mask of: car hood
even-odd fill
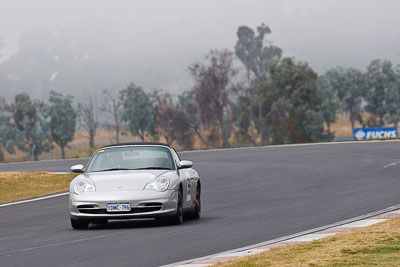
[[[90,173],[86,173],[85,176],[90,179],[95,183],[96,190],[97,192],[106,191],[129,190],[135,190],[144,189],[145,185],[150,182],[155,178],[165,173],[169,172],[169,170],[117,170],[119,171],[96,172]]]

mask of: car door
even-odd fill
[[[190,201],[189,205],[194,205],[196,197],[196,193],[198,184],[199,176],[197,172],[193,169],[191,168],[187,168],[189,169],[186,169],[188,173],[187,175],[190,177]]]
[[[190,169],[179,169],[178,171],[180,178],[182,182],[183,190],[182,189],[183,201],[183,207],[189,207],[192,205],[193,199],[195,192],[192,191],[194,191],[192,179],[192,169],[188,168]],[[172,148],[171,151],[174,159],[178,167],[181,160],[175,149]]]

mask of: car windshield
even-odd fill
[[[175,169],[170,151],[164,147],[157,147],[131,146],[129,147],[117,147],[100,150],[94,155],[87,168],[87,172],[113,171],[116,170],[138,170],[149,169],[170,170]]]

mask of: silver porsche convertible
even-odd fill
[[[201,210],[201,185],[198,173],[192,168],[193,164],[191,161],[181,160],[175,149],[166,144],[156,143],[128,143],[106,146],[98,149],[89,161],[86,167],[80,163],[71,167],[71,172],[82,173],[71,181],[69,192],[69,208],[72,228],[77,229],[85,229],[92,223],[97,224],[106,223],[110,220],[119,219],[146,218],[154,218],[166,221],[171,224],[182,224],[184,214],[195,219],[200,218]]]

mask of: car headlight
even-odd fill
[[[145,187],[145,189],[153,190],[157,191],[162,192],[167,190],[170,183],[169,179],[165,177],[160,177],[158,178],[152,182],[148,183]]]
[[[96,191],[96,189],[94,184],[92,181],[84,179],[80,179],[76,181],[74,185],[74,190],[75,194],[79,195],[84,193],[87,192],[92,192]]]

